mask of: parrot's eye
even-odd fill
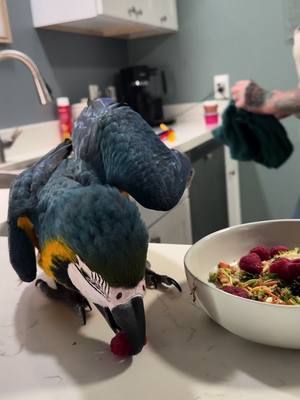
[[[144,284],[142,287],[143,291],[147,290],[146,289]]]
[[[122,293],[120,292],[116,295],[116,299],[119,299],[117,300],[121,299],[122,295]]]

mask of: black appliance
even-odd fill
[[[144,65],[142,66],[136,66],[125,68],[121,70],[117,79],[117,96],[119,102],[126,103],[137,112],[153,127],[158,126],[162,123],[169,123],[174,121],[164,121],[162,95],[167,93],[167,85],[164,71],[157,68],[152,68]]]

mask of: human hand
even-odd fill
[[[245,95],[247,87],[249,86],[252,81],[250,80],[240,80],[242,81],[237,81],[234,85],[231,90],[232,95],[232,99],[233,99],[237,108],[245,108],[245,110],[247,106],[246,101],[246,97]]]
[[[291,114],[281,110],[276,107],[276,101],[281,98],[283,92],[279,91],[275,91],[269,92],[263,88],[253,81],[249,80],[244,80],[240,81],[237,81],[232,88],[232,97],[234,101],[237,108],[242,108],[250,112],[262,114],[267,114],[275,116],[277,118],[282,118],[286,117]]]
[[[265,109],[265,105],[267,98],[268,92],[256,83],[250,80],[242,80],[235,83],[235,84],[232,88],[232,97],[235,102],[236,107],[245,109],[252,112],[259,113],[270,113]]]

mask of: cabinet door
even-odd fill
[[[158,26],[156,27],[166,28],[174,30],[178,30],[177,9],[176,0],[152,0],[152,13],[153,25]]]
[[[143,23],[151,23],[151,5],[152,7],[151,0],[97,0],[99,12],[101,15],[102,13],[106,16],[114,17],[120,19]]]
[[[164,216],[149,229],[149,241],[152,242],[162,243],[181,244],[192,244],[191,225],[189,199],[187,198],[171,211]]]
[[[224,147],[214,140],[211,141],[192,150],[189,154],[195,172],[190,189],[190,201],[192,222],[193,242],[197,241],[203,237],[211,233],[228,226],[227,201],[224,156]]]
[[[31,10],[33,21],[34,27],[39,27],[55,25],[63,23],[68,23],[72,21],[78,21],[93,18],[97,16],[97,9],[96,5],[95,0],[31,0]]]

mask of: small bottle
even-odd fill
[[[60,132],[62,140],[65,140],[66,138],[70,138],[72,131],[72,114],[71,109],[70,102],[68,97],[59,97],[56,99],[57,111],[59,122]]]
[[[105,92],[106,97],[110,97],[113,101],[117,101],[116,88],[116,87],[111,85],[111,86],[106,87]]]
[[[91,84],[88,86],[89,96],[89,100],[94,100],[100,97],[101,97],[101,91],[98,85],[96,84]]]

